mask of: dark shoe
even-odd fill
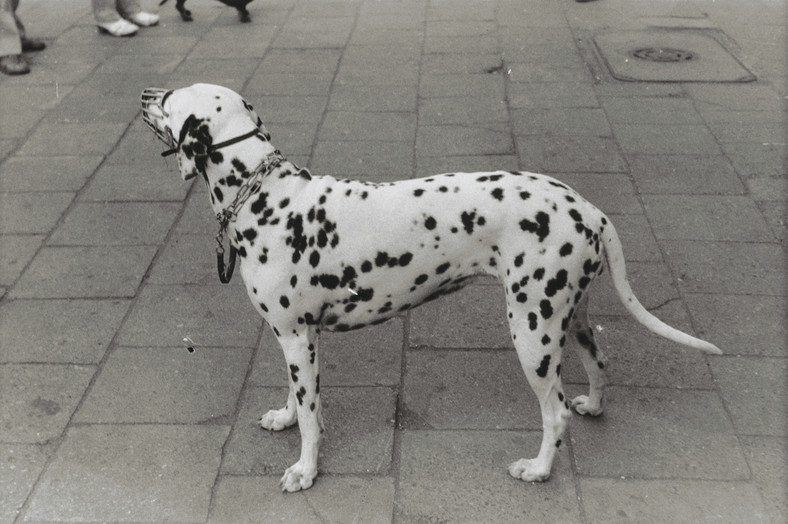
[[[16,55],[9,55],[0,57],[0,72],[1,72],[7,75],[19,75],[26,74],[30,72],[29,66],[24,58],[21,54]]]
[[[22,38],[21,40],[22,52],[36,52],[44,50],[46,48],[46,44],[43,41],[35,39]]]

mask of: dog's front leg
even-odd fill
[[[292,412],[295,411],[301,436],[301,455],[298,461],[286,471],[280,482],[283,491],[293,492],[309,488],[317,474],[317,463],[319,447],[324,429],[321,410],[317,342],[317,334],[313,328],[304,332],[279,337],[288,368],[290,392],[287,406],[282,410],[275,411],[272,418],[283,423],[292,422]],[[268,417],[272,412],[262,418]]]

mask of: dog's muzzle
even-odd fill
[[[165,143],[170,149],[162,153],[162,156],[167,156],[177,151],[177,144],[171,129],[161,121],[170,115],[164,109],[164,103],[172,91],[159,88],[146,88],[142,93],[140,99],[142,107],[142,117],[147,126],[155,133],[157,137]]]

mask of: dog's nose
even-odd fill
[[[174,138],[169,127],[160,121],[170,115],[163,108],[164,100],[173,92],[162,88],[146,88],[142,93],[140,97],[143,120],[156,135],[160,139],[171,148],[175,146]]]

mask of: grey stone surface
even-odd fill
[[[360,522],[376,524],[391,523],[395,494],[395,486],[391,478],[346,477],[321,475],[310,490],[294,495],[281,493],[278,485],[279,477],[253,477],[221,476],[217,484],[213,508],[208,523],[214,523],[295,522],[313,524]]]
[[[402,454],[398,502],[396,506],[395,520],[405,522],[442,520],[472,522],[520,522],[531,519],[558,522],[576,522],[580,518],[578,505],[566,451],[557,454],[550,483],[525,483],[509,476],[506,469],[510,463],[521,458],[535,456],[539,441],[539,432],[483,431],[462,432],[448,431],[405,431],[402,436]]]
[[[43,241],[44,235],[7,235],[2,240],[2,244],[3,248],[0,252],[0,285],[11,285],[21,274],[25,267],[33,257]]]
[[[18,515],[46,462],[47,456],[41,447],[35,445],[19,444],[1,444],[0,449],[0,493],[4,494],[0,502],[0,521],[12,523]]]
[[[119,331],[117,340],[119,344],[135,346],[166,347],[181,346],[183,337],[189,337],[198,345],[210,347],[254,347],[262,321],[248,301],[245,290],[234,280],[231,286],[216,284],[208,286],[184,285],[148,285],[141,291],[132,311]]]
[[[179,207],[170,203],[141,203],[135,202],[103,203],[77,203],[67,214],[62,224],[58,226],[48,240],[49,245],[109,246],[128,245],[145,245],[158,244],[163,241],[177,214]]]
[[[720,480],[748,480],[749,470],[733,426],[727,416],[724,404],[713,391],[610,387],[607,391],[607,401],[604,415],[600,418],[574,417],[571,439],[578,474],[585,476],[638,478],[645,479],[672,478]],[[570,397],[575,393],[569,386]]]
[[[580,486],[583,493],[588,519],[593,522],[708,522],[734,523],[741,522],[765,523],[772,522],[752,484],[741,482],[691,481],[681,480],[600,479],[581,479]]]
[[[112,521],[159,522],[169,520],[205,521],[208,514],[211,488],[215,480],[221,456],[221,449],[230,428],[226,426],[152,425],[88,425],[70,429],[54,460],[47,467],[29,502],[23,520]]]
[[[127,300],[59,300],[14,300],[0,304],[0,337],[3,341],[0,351],[0,362],[95,364],[101,361],[131,303]]]
[[[0,366],[0,392],[4,401],[0,406],[0,441],[11,443],[33,443],[42,444],[61,436],[96,369],[92,366],[60,365],[44,365],[23,364]]]
[[[777,406],[784,406],[788,400],[785,389],[780,387],[780,382],[784,384],[787,374],[785,358],[725,357],[711,361],[712,370],[719,385],[721,394],[730,413],[735,427],[742,434],[748,435],[785,436],[788,429],[785,409],[773,409]]]
[[[427,346],[441,348],[505,348],[512,347],[508,326],[504,298],[503,286],[496,286],[492,292],[489,286],[471,285],[443,299],[422,305],[410,313],[409,343],[411,347]]]
[[[80,190],[101,161],[101,156],[81,156],[29,157],[12,157],[3,162],[0,174],[0,192],[41,192],[62,191],[67,192]]]
[[[119,347],[110,355],[85,398],[75,418],[76,422],[105,423],[160,423],[189,424],[225,422],[232,418],[252,352],[245,348],[214,348],[197,346],[191,353],[185,347],[171,348],[141,348]]]
[[[0,193],[0,234],[23,234],[46,233],[56,224],[61,215],[68,207],[74,198],[75,192],[51,192],[42,194],[34,193]]]
[[[12,298],[129,298],[135,295],[156,250],[155,246],[101,246],[87,247],[58,246],[42,248],[36,255],[26,270],[17,282],[11,294]]]
[[[514,349],[505,351],[411,351],[406,354],[407,372],[404,382],[403,412],[399,422],[403,430],[436,429],[497,430],[503,429],[539,430],[541,426],[541,417],[537,400],[530,389]]]

